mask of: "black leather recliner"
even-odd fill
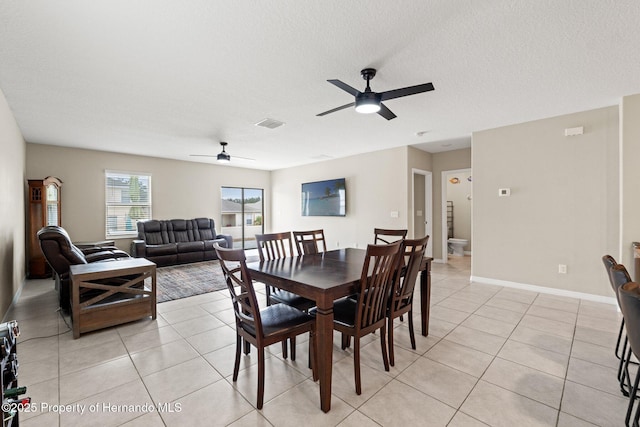
[[[106,247],[93,247],[85,249],[80,249],[73,244],[67,232],[62,227],[56,226],[44,226],[37,234],[44,257],[55,272],[57,288],[59,292],[59,296],[60,306],[63,310],[68,312],[70,308],[70,282],[69,273],[71,265],[85,264],[94,262],[111,261],[123,258],[129,258],[129,254],[112,246]]]

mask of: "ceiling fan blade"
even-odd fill
[[[353,103],[346,104],[324,112],[316,115],[317,116],[322,116],[341,110],[346,108],[353,107],[355,104],[355,102],[351,102]]]
[[[383,101],[416,94],[434,90],[434,85],[431,83],[424,84],[402,88],[383,92],[380,93],[382,102]]]
[[[217,155],[207,155],[195,154],[191,154],[188,156],[197,157],[217,157]]]
[[[328,82],[333,84],[339,88],[349,93],[354,96],[356,96],[359,92],[358,90],[345,83],[341,81],[336,79],[331,79],[333,80],[327,80]]]
[[[380,106],[380,110],[377,113],[386,119],[389,120],[396,118],[397,116],[383,104],[381,102]]]

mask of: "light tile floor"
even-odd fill
[[[482,426],[622,426],[627,403],[616,385],[616,360],[612,352],[620,319],[614,306],[499,287],[470,283],[470,258],[451,258],[449,264],[433,264],[431,325],[429,337],[417,336],[417,350],[410,350],[407,323],[396,322],[396,366],[384,372],[377,335],[363,342],[362,355],[363,394],[359,396],[354,392],[352,351],[334,350],[332,410],[326,414],[319,409],[319,391],[307,368],[307,342],[299,338],[298,361],[282,360],[279,344],[267,354],[265,402],[263,410],[256,410],[256,356],[243,357],[237,384],[231,381],[235,340],[232,309],[226,290],[159,304],[157,321],[147,320],[88,334],[74,341],[66,320],[57,312],[56,293],[51,280],[28,281],[18,301],[5,318],[18,320],[22,331],[18,346],[20,384],[27,386],[34,410],[19,415],[22,426],[264,426],[373,426],[377,425]]]

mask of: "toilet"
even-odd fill
[[[454,256],[464,256],[464,247],[468,244],[468,240],[464,239],[450,238],[449,240],[448,238],[448,243],[450,251],[449,252]]]

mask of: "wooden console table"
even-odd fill
[[[144,318],[150,316],[156,320],[156,264],[143,258],[131,258],[118,260],[76,265],[71,266],[70,272],[71,284],[71,307],[74,339],[78,337],[83,333],[116,325]],[[146,278],[151,278],[151,286],[145,286]]]

